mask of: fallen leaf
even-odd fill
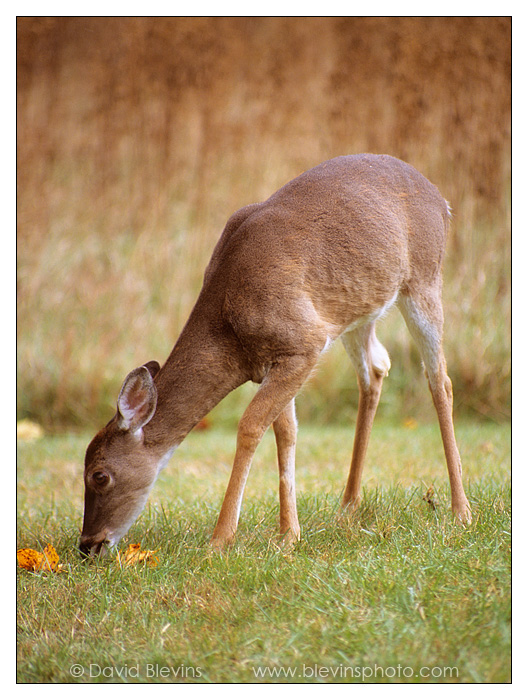
[[[26,419],[17,422],[17,439],[24,441],[31,441],[39,438],[43,436],[44,432],[41,426],[38,424]]]
[[[211,425],[210,418],[206,417],[204,418],[198,422],[194,428],[194,430],[198,431],[202,431],[210,429]]]
[[[434,497],[434,487],[430,486],[427,491],[425,495],[423,496],[423,500],[427,502],[432,508],[435,511],[439,504],[438,502]]]
[[[63,565],[59,563],[59,557],[54,547],[50,543],[45,547],[43,553],[29,548],[21,549],[17,551],[17,561],[20,567],[33,572],[43,571],[44,572],[53,572],[57,573],[63,570]]]
[[[408,417],[404,420],[403,424],[406,429],[415,430],[418,426],[418,422],[412,417]]]
[[[146,561],[152,566],[156,566],[159,562],[158,558],[154,556],[156,550],[141,550],[141,544],[129,544],[124,553],[118,552],[116,560],[120,564],[127,566],[137,565],[139,563]]]

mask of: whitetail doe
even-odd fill
[[[470,507],[462,486],[461,465],[452,418],[452,391],[442,348],[441,270],[449,219],[449,207],[436,188],[411,166],[390,156],[365,154],[331,159],[295,178],[264,202],[243,207],[229,219],[205,273],[202,290],[181,335],[163,367],[152,361],[132,371],[125,379],[117,401],[117,413],[88,446],[85,463],[85,510],[80,546],[82,553],[96,553],[116,544],[139,515],[159,473],[190,430],[233,389],[250,380],[261,385],[240,420],[233,468],[211,543],[219,548],[235,538],[244,489],[254,452],[268,427],[273,425],[278,451],[280,514],[280,532],[291,542],[300,537],[295,494],[294,462],[297,426],[293,401],[322,354],[339,336],[358,374],[359,405],[352,461],[342,506],[355,508],[360,498],[360,482],[368,441],[382,386],[390,366],[389,355],[375,335],[375,322],[396,303],[421,353],[442,436],[450,482],[453,512],[463,522],[471,521]]]

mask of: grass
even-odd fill
[[[458,436],[465,467],[465,480],[475,522],[465,529],[452,521],[446,475],[437,427],[427,425],[379,423],[374,430],[364,482],[364,500],[352,523],[340,519],[338,505],[350,455],[353,431],[338,427],[303,427],[300,432],[297,478],[302,540],[292,553],[281,550],[278,540],[277,479],[272,435],[267,434],[258,450],[247,487],[236,544],[224,554],[212,553],[207,546],[227,482],[234,445],[234,434],[217,429],[191,433],[159,480],[146,509],[123,543],[140,542],[144,548],[158,550],[159,565],[121,568],[113,559],[87,564],[79,561],[77,543],[82,516],[82,458],[89,435],[63,435],[19,443],[18,528],[17,546],[39,548],[53,542],[66,571],[52,576],[18,570],[18,682],[53,682],[252,682],[508,682],[510,678],[510,428],[489,423],[458,425]],[[422,498],[431,485],[434,489],[435,509]]]

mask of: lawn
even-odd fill
[[[285,683],[344,682],[510,682],[510,555],[511,551],[510,428],[490,423],[457,425],[467,491],[475,518],[468,528],[455,523],[450,514],[446,471],[437,427],[412,423],[397,425],[380,422],[374,429],[365,472],[363,504],[351,522],[340,517],[339,502],[349,462],[354,431],[341,427],[301,427],[298,448],[297,488],[302,540],[293,552],[281,549],[277,535],[278,491],[273,436],[267,433],[257,453],[248,482],[236,545],[220,555],[207,547],[227,483],[236,434],[216,428],[191,433],[161,475],[147,507],[122,544],[141,543],[142,548],[156,551],[158,565],[121,566],[113,558],[90,563],[81,562],[76,548],[82,519],[82,462],[89,435],[48,436],[18,444],[18,547],[41,549],[52,542],[64,567],[60,573],[31,573],[18,568],[18,681],[22,683],[125,682]]]

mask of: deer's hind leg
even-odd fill
[[[469,503],[463,488],[461,461],[456,441],[453,420],[453,400],[452,385],[448,374],[442,345],[443,317],[440,286],[412,295],[401,295],[398,305],[412,336],[417,343],[424,365],[426,375],[439,423],[449,475],[453,513],[464,523],[471,523],[471,512]]]
[[[375,336],[375,324],[371,323],[358,329],[345,333],[341,338],[344,346],[356,370],[359,390],[359,400],[352,460],[349,474],[342,501],[342,506],[354,508],[359,504],[360,499],[361,479],[368,445],[374,419],[380,398],[383,381],[390,368],[390,361],[387,351]]]

